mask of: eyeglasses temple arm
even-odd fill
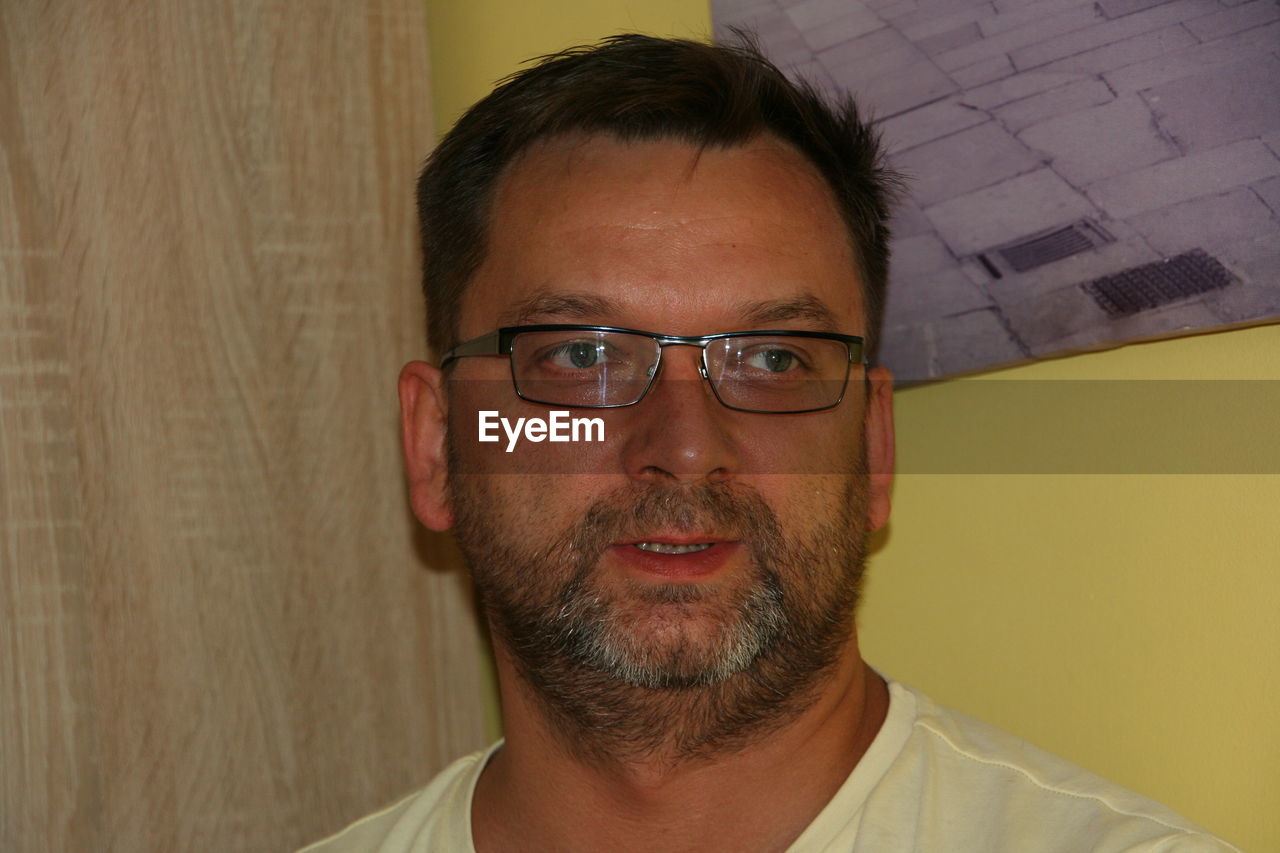
[[[496,355],[506,354],[502,352],[501,329],[463,343],[452,349],[443,356],[440,366],[443,368],[456,359],[469,356]]]

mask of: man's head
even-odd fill
[[[892,436],[888,374],[867,370],[847,348],[848,394],[822,411],[770,415],[731,409],[713,391],[708,355],[682,342],[664,349],[648,394],[635,406],[581,411],[604,419],[605,441],[579,444],[525,443],[513,452],[477,441],[477,412],[495,409],[507,418],[546,417],[548,409],[518,397],[507,357],[463,357],[442,371],[420,362],[407,366],[400,381],[414,511],[434,529],[455,526],[504,654],[564,728],[600,751],[701,753],[740,741],[805,704],[818,680],[853,649],[849,637],[866,533],[887,519]],[[659,81],[668,74],[678,87],[736,78],[725,69],[763,61],[736,51],[711,61],[711,47],[628,40],[610,42],[596,59],[608,87],[595,80],[589,63],[571,75],[573,86],[610,94],[621,83],[608,52],[629,47],[690,58],[684,70],[669,56],[621,103],[644,132],[623,133],[580,122],[521,146],[484,192],[482,251],[474,257],[448,323],[434,320],[438,341],[473,340],[501,327],[571,323],[645,330],[682,339],[767,330],[836,337],[870,335],[863,257],[851,242],[848,210],[824,171],[796,144],[767,128],[725,141],[683,132],[649,132],[643,120],[669,100]],[[813,350],[780,342],[739,354],[749,382],[801,376]],[[557,347],[537,355],[563,372],[598,377],[629,369],[621,353],[593,346],[582,360]],[[861,175],[844,165],[850,185],[875,186],[873,149]],[[457,151],[431,164],[421,186],[458,185],[430,174]],[[545,93],[545,80],[534,92],[569,117],[571,106]],[[438,215],[424,214],[424,228],[449,227]],[[585,63],[591,54],[576,53],[557,62]]]
[[[864,293],[868,351],[874,363],[883,313],[888,261],[888,208],[898,183],[883,167],[877,137],[860,118],[852,99],[830,107],[810,85],[791,83],[748,42],[732,47],[623,34],[606,40],[600,46],[564,51],[514,75],[466,113],[434,151],[417,185],[424,260],[424,291],[429,308],[428,338],[440,353],[458,343],[458,321],[464,292],[487,252],[493,196],[500,179],[509,166],[540,141],[571,135],[605,135],[625,142],[676,140],[698,147],[736,147],[763,135],[782,140],[798,151],[826,182],[848,232]]]

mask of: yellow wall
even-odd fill
[[[427,4],[436,127],[442,135],[469,106],[489,92],[496,81],[519,69],[526,60],[571,46],[594,42],[602,37],[622,31],[705,39],[710,32],[710,14],[706,3],[695,0],[479,0],[428,0]]]
[[[1279,476],[910,474],[899,478],[892,526],[873,559],[860,630],[868,659],[885,671],[959,707],[1168,804],[1248,850],[1280,849],[1280,626]],[[711,30],[707,5],[699,0],[644,2],[554,0],[520,3],[476,0],[428,4],[437,126],[443,128],[525,58],[627,29],[700,38]],[[995,377],[1020,380],[1139,379],[1280,379],[1280,326],[1146,344],[1002,371]],[[930,455],[1034,445],[1038,429],[1061,426],[1022,413],[1016,429],[967,435],[967,448],[947,429],[968,397],[945,383],[901,392],[898,404],[900,454],[907,470],[927,470]],[[1225,420],[1244,424],[1228,438],[1265,445],[1274,441],[1247,405]],[[1168,432],[1164,416],[1137,414],[1128,429],[1154,439]],[[1106,436],[1094,436],[1100,455],[1110,447]]]
[[[1079,474],[899,474],[888,540],[872,560],[859,626],[866,658],[895,677],[921,686],[941,702],[976,715],[1171,806],[1247,850],[1280,850],[1280,571],[1280,480],[1275,463],[1280,406],[1270,412],[1270,425],[1247,403],[1217,419],[1223,442],[1257,449],[1269,462],[1270,475]],[[1000,371],[983,378],[1049,383],[1063,380],[1252,379],[1280,380],[1280,325],[1144,344]],[[1037,433],[1064,433],[1056,413],[1017,418],[1017,426],[956,440],[947,424],[973,419],[968,407],[991,396],[964,394],[960,381],[902,391],[896,401],[900,467],[928,472],[920,457],[970,452],[993,458],[1037,441]],[[1124,428],[1154,442],[1174,430],[1163,413],[1134,417]],[[1193,383],[1170,383],[1161,396],[1186,389],[1189,418],[1207,391]],[[1091,438],[1099,457],[1124,436]],[[1190,455],[1211,453],[1211,447],[1187,445]]]

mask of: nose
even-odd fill
[[[657,377],[645,398],[627,410],[627,437],[623,446],[623,464],[629,477],[649,482],[664,481],[692,484],[703,481],[727,481],[739,473],[741,452],[730,428],[734,414],[717,401],[702,371],[701,353],[696,347],[667,347],[664,352]]]

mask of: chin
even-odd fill
[[[736,596],[725,595],[723,590],[686,584],[670,584],[643,590],[638,597],[607,606],[607,615],[586,632],[588,641],[580,649],[588,666],[625,682],[641,687],[687,687],[719,683],[750,668],[758,656],[774,641],[781,627],[781,613],[769,604],[774,597],[765,591]]]

